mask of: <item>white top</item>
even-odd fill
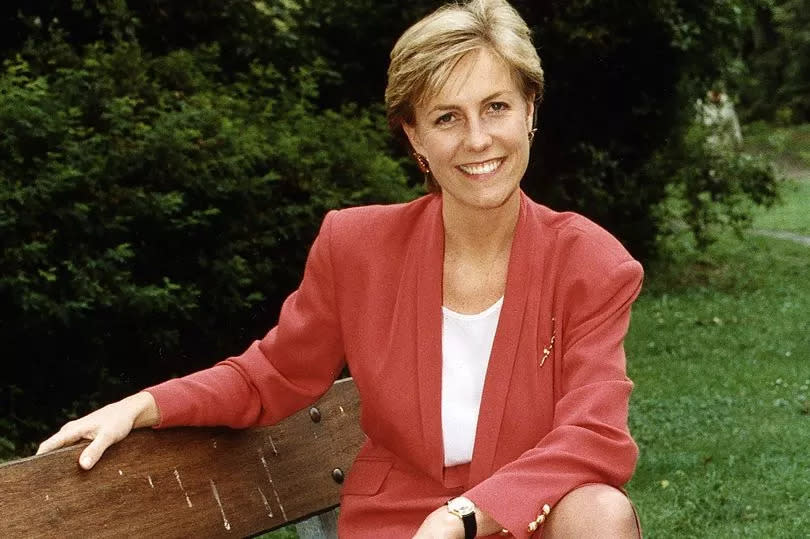
[[[442,384],[441,405],[444,448],[444,466],[453,466],[471,462],[485,376],[503,301],[503,296],[495,304],[479,314],[459,314],[443,306],[442,345]]]

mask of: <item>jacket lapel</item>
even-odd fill
[[[511,250],[503,305],[492,348],[484,385],[475,440],[473,457],[470,467],[469,484],[474,485],[491,475],[497,447],[497,442],[501,438],[500,429],[524,320],[525,306],[529,288],[534,278],[533,274],[536,243],[530,221],[527,197],[521,192],[520,214],[518,220]]]
[[[444,467],[443,443],[441,419],[442,327],[441,309],[442,301],[442,284],[444,249],[444,228],[442,218],[441,196],[436,196],[419,225],[420,229],[414,235],[414,244],[411,245],[409,258],[417,264],[416,315],[417,337],[417,379],[423,437],[426,455],[425,468],[430,476],[441,481]]]

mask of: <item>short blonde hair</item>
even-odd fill
[[[456,65],[467,53],[482,48],[488,48],[502,58],[512,71],[525,97],[533,96],[539,102],[543,95],[544,76],[539,56],[532,42],[529,28],[514,8],[504,0],[472,0],[462,4],[448,4],[438,9],[409,28],[399,39],[391,52],[385,100],[389,126],[396,135],[402,135],[402,123],[414,123],[414,105],[442,88]],[[435,185],[428,185],[434,191]]]

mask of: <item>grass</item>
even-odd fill
[[[747,153],[764,155],[778,163],[781,169],[789,171],[796,169],[810,169],[810,124],[787,127],[772,126],[762,122],[757,122],[743,127],[744,149]]]
[[[810,181],[804,180],[791,180],[784,181],[781,185],[781,190],[783,202],[768,210],[759,210],[755,212],[753,226],[760,229],[782,230],[810,236],[810,219],[808,215],[810,211]]]
[[[648,270],[647,287],[634,308],[632,327],[627,339],[628,372],[637,384],[631,407],[631,428],[642,452],[637,472],[629,487],[648,537],[809,537],[810,523],[810,400],[810,247],[783,240],[748,235],[742,240],[726,236],[699,259]],[[803,203],[808,208],[807,184],[785,192],[786,205],[757,217],[757,226],[801,232],[810,228],[810,216],[796,211]]]

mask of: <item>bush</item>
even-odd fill
[[[387,156],[388,139],[379,111],[347,106],[338,111],[313,109],[318,88],[312,74],[319,66],[302,66],[283,76],[270,64],[255,64],[228,83],[218,81],[217,46],[150,57],[135,42],[93,43],[78,55],[58,40],[48,44],[58,63],[38,72],[21,56],[6,62],[0,86],[0,162],[0,302],[3,306],[4,379],[2,395],[12,413],[0,426],[3,447],[19,447],[18,440],[40,436],[38,417],[52,422],[55,408],[71,414],[149,383],[202,366],[241,349],[273,325],[280,302],[298,282],[305,255],[324,213],[329,209],[372,202],[397,201],[414,196],[398,161]]]
[[[658,154],[651,164],[649,171],[651,175],[666,175],[668,179],[666,196],[653,211],[655,220],[661,224],[657,240],[659,248],[666,254],[673,254],[673,249],[683,254],[696,250],[703,251],[714,242],[723,230],[730,229],[739,234],[751,225],[754,205],[770,206],[777,200],[778,194],[772,165],[762,158],[740,152],[731,147],[711,144],[711,131],[701,125],[693,125],[681,145]]]
[[[274,323],[279,304],[298,281],[305,252],[326,209],[348,205],[413,198],[402,160],[389,157],[393,146],[383,126],[380,105],[390,47],[407,25],[444,1],[353,0],[337,3],[296,0],[273,2],[230,0],[183,3],[73,0],[0,7],[8,16],[0,47],[7,57],[0,85],[0,237],[0,282],[7,379],[0,387],[0,398],[9,403],[11,421],[0,425],[0,437],[20,450],[18,441],[40,436],[43,418],[55,426],[54,408],[71,415],[145,384],[199,367],[240,349]],[[523,185],[531,196],[555,208],[583,212],[616,234],[638,258],[651,259],[673,222],[692,231],[699,246],[708,243],[719,224],[742,225],[749,202],[766,201],[773,186],[773,175],[740,155],[712,152],[688,132],[695,115],[693,103],[713,83],[739,71],[738,53],[744,29],[753,17],[750,3],[722,0],[699,2],[514,1],[533,29],[549,80],[531,164]],[[413,185],[419,181],[413,165],[406,169]]]

